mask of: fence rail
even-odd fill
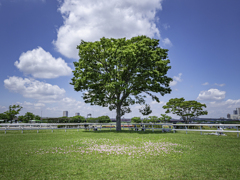
[[[135,130],[140,129],[145,131],[145,130],[149,129],[153,131],[158,129],[159,130],[164,130],[163,126],[169,126],[172,128],[168,128],[175,133],[177,131],[186,131],[186,135],[188,131],[200,131],[200,133],[205,132],[214,132],[218,133],[218,135],[225,132],[232,133],[237,133],[237,137],[239,137],[239,128],[240,124],[181,124],[159,123],[127,123],[121,125],[123,130],[125,129],[125,128],[130,130],[134,129]],[[0,124],[0,131],[5,131],[5,134],[7,131],[14,130],[19,130],[23,132],[25,130],[37,130],[37,134],[40,130],[44,130],[51,129],[52,131],[56,129],[65,129],[65,133],[67,129],[77,129],[79,132],[79,129],[94,130],[97,126],[97,130],[106,129],[106,128],[111,130],[111,129],[116,127],[116,123],[32,123],[34,124],[26,123],[21,123],[19,124]],[[206,130],[202,129],[203,126],[214,127],[223,127],[223,129],[221,130]],[[224,130],[224,127],[236,127],[237,130]],[[200,127],[200,129],[190,129],[187,127],[192,126]],[[175,127],[184,127],[184,129],[178,129]],[[157,128],[153,126],[161,126],[161,128]],[[64,126],[63,128],[59,128],[58,126]]]

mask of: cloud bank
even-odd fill
[[[53,43],[58,51],[66,57],[71,58],[78,59],[78,50],[75,48],[80,44],[81,40],[88,41],[95,41],[99,40],[103,36],[107,38],[124,38],[122,37],[130,38],[134,36],[141,35],[145,35],[151,37],[156,36],[160,38],[160,33],[155,23],[155,19],[156,11],[162,9],[161,0],[114,0],[110,1],[106,0],[65,0],[62,4],[59,10],[62,15],[64,22],[62,26],[58,30],[57,39]]]
[[[22,95],[27,98],[39,99],[39,102],[53,102],[62,98],[63,98],[64,94],[65,94],[65,90],[56,85],[52,85],[47,83],[38,81],[33,79],[25,78],[24,79],[20,77],[12,76],[14,77],[8,77],[10,78],[4,80],[4,86],[11,91],[18,93]]]

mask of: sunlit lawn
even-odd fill
[[[140,132],[125,130],[119,133],[115,131],[104,130],[95,132],[94,131],[76,130],[55,130],[52,134],[51,130],[42,130],[38,133],[30,130],[23,133],[20,131],[9,131],[5,135],[3,130],[0,133],[0,179],[240,179],[240,140],[235,133],[226,133],[228,136],[222,136],[200,135],[200,132],[188,132],[188,134],[179,131],[175,133],[161,133],[161,131],[154,131]]]

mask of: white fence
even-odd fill
[[[203,131],[204,132],[211,132],[222,133],[226,132],[231,133],[237,133],[237,137],[239,137],[239,128],[240,124],[179,124],[159,123],[129,123],[125,124],[122,124],[122,130],[126,129],[129,130],[145,130],[149,129],[153,132],[158,129],[159,130],[164,130],[163,126],[170,126],[171,128],[170,130],[174,132],[175,134],[175,131],[186,131],[186,135],[188,131],[199,131],[201,135]],[[19,130],[23,132],[25,130],[37,130],[37,134],[40,130],[44,130],[51,129],[53,133],[54,128],[55,129],[65,129],[65,133],[67,129],[77,129],[79,132],[79,129],[93,130],[96,128],[101,131],[101,129],[105,129],[107,128],[111,130],[111,129],[116,127],[116,123],[39,123],[33,124],[25,123],[21,123],[19,124],[0,124],[0,131],[5,131],[5,133],[10,130]],[[202,129],[203,126],[214,127],[222,127],[224,129],[223,130],[208,130]],[[237,130],[224,130],[227,127],[236,127]],[[190,127],[196,126],[200,128],[198,129],[188,129],[188,126],[192,126]],[[178,126],[179,127],[183,127],[183,129],[179,129],[175,128]],[[161,128],[155,128],[156,125],[161,126]],[[60,128],[58,126],[64,126]],[[135,126],[140,126],[141,127],[137,127]]]

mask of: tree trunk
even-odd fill
[[[121,131],[121,117],[120,113],[121,107],[122,106],[118,105],[116,111],[117,112],[116,119],[116,131]]]

